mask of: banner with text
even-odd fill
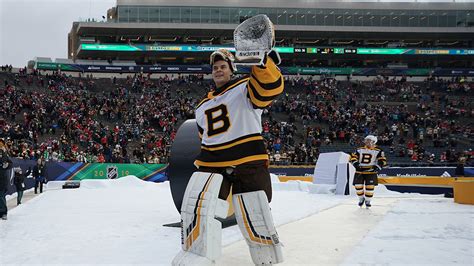
[[[389,167],[381,170],[378,175],[380,177],[392,176],[397,177],[414,177],[435,176],[454,177],[456,176],[455,172],[456,168],[454,167]],[[288,176],[313,176],[314,170],[314,166],[290,167],[286,167],[283,166],[279,167],[269,167],[270,172],[277,175]],[[464,167],[464,177],[474,177],[474,167]]]
[[[373,76],[383,75],[388,76],[426,76],[430,75],[439,76],[474,76],[474,69],[439,69],[417,68],[349,68],[319,67],[312,68],[306,67],[280,67],[281,70],[284,75],[334,75]],[[113,73],[134,73],[138,72],[149,73],[198,73],[207,74],[211,73],[211,67],[208,65],[155,65],[129,66],[107,65],[69,64],[45,62],[36,62],[36,68],[40,70],[45,70],[82,72]],[[245,74],[250,72],[250,67],[239,66],[237,73]]]
[[[156,182],[163,182],[167,180],[166,172],[167,164],[128,164],[100,163],[90,163],[56,162],[46,162],[46,181],[66,181],[73,180],[96,179],[115,179],[129,175],[133,175],[145,181]],[[36,165],[36,161],[30,160],[26,160],[12,159],[13,163],[13,167],[20,167],[25,174],[27,170],[31,170]],[[16,192],[13,181],[13,171],[10,171],[9,176],[8,195],[12,194]],[[34,180],[31,174],[25,179],[25,190],[29,189],[34,187]]]

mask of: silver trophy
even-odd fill
[[[275,41],[274,25],[266,15],[261,14],[250,18],[238,25],[234,32],[234,43],[236,51],[235,55],[236,59],[235,63],[238,65],[260,65],[262,64],[266,54],[270,52],[274,45]]]

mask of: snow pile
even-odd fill
[[[93,179],[83,180],[82,179],[80,188],[87,189],[112,188],[112,189],[135,188],[141,188],[155,186],[155,183],[142,180],[132,175],[127,176],[121,177],[117,179],[107,179],[97,180]]]
[[[274,174],[270,174],[272,182],[272,187],[274,191],[295,191],[308,192],[314,194],[334,194],[336,186],[335,184],[315,184],[311,182],[302,181],[298,180],[292,180],[285,182],[281,182],[278,177],[278,176]]]

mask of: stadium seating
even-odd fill
[[[379,135],[380,143],[392,165],[407,165],[456,163],[460,158],[467,157],[467,164],[472,164],[473,115],[472,94],[473,83],[456,80],[427,80],[423,82],[408,82],[398,79],[375,78],[370,82],[337,81],[333,79],[318,80],[306,77],[287,77],[285,95],[280,96],[268,112],[264,113],[264,133],[272,162],[279,164],[313,164],[320,153],[337,151],[352,152],[367,133]],[[165,75],[157,79],[152,79],[147,75],[130,75],[123,79],[92,79],[87,75],[80,78],[72,78],[63,73],[40,75],[36,72],[31,74],[0,73],[1,86],[2,106],[3,118],[0,122],[0,136],[7,139],[15,156],[27,158],[46,156],[52,160],[135,162],[166,163],[172,141],[177,128],[185,119],[193,118],[193,108],[213,83],[198,75]],[[403,99],[403,94],[408,92],[412,97]],[[407,145],[411,139],[414,146]],[[434,145],[435,137],[439,143]]]

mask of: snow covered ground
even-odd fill
[[[281,239],[284,244],[285,265],[305,264],[310,265],[373,265],[377,264],[392,265],[474,265],[474,206],[455,204],[452,199],[416,194],[404,194],[387,191],[383,185],[376,189],[372,210],[361,209],[356,206],[356,196],[337,196],[330,193],[322,194],[314,192],[328,192],[328,188],[302,182],[274,183],[274,196],[271,206]],[[180,229],[162,226],[179,221],[179,215],[173,204],[168,183],[157,183],[145,182],[133,177],[127,177],[116,180],[95,180],[81,181],[81,189],[63,190],[50,183],[47,191],[10,211],[8,221],[0,221],[0,265],[23,264],[142,264],[168,265],[180,248]],[[217,265],[251,265],[251,259],[238,227],[234,226],[223,230],[223,257],[217,261]]]

